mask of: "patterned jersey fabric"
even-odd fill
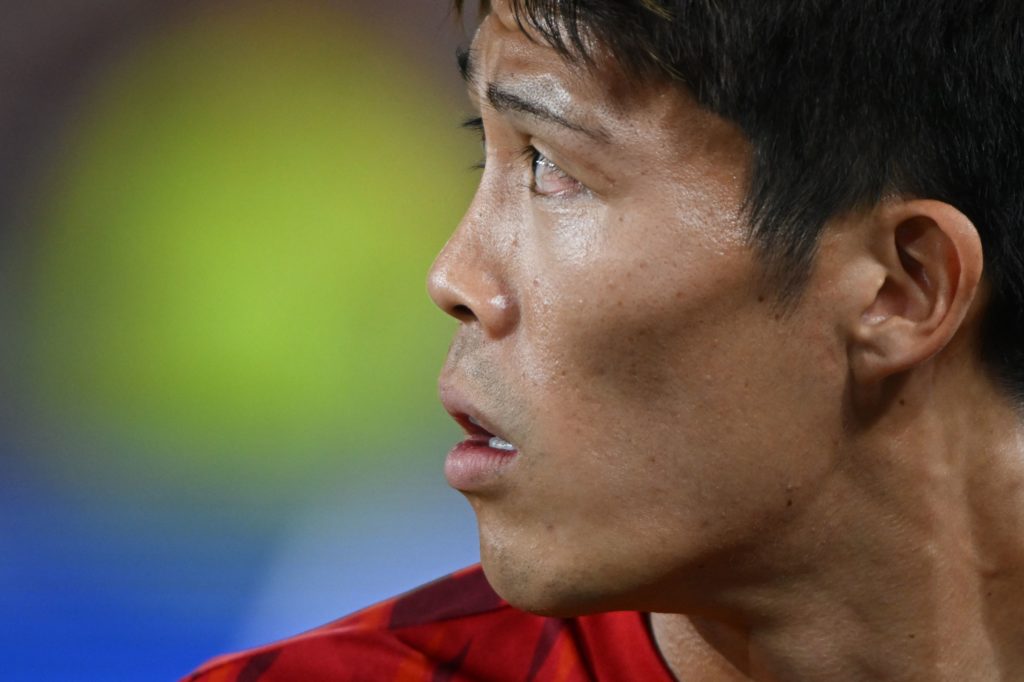
[[[515,609],[499,598],[488,585],[479,567],[471,567],[411,592],[293,638],[247,652],[214,659],[181,682],[350,682],[551,682],[604,681],[672,682],[673,678],[654,645],[644,613],[619,612],[564,619],[537,616]]]

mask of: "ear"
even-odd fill
[[[982,246],[976,228],[965,215],[951,205],[931,200],[899,200],[878,206],[868,247],[875,274],[872,289],[863,300],[869,301],[855,322],[850,349],[850,361],[854,380],[862,387],[876,384],[921,364],[940,351],[959,330],[978,292],[983,266]]]

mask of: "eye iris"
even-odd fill
[[[554,182],[567,177],[557,166],[542,154],[537,153],[534,162],[534,167],[535,181],[538,191],[551,193],[559,191],[558,186],[551,186],[550,183]],[[544,185],[549,182],[548,186]]]
[[[547,172],[551,170],[552,166],[551,162],[542,155],[538,155],[535,163],[535,167],[534,171],[538,181],[542,181],[546,177]]]

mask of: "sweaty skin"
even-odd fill
[[[571,64],[517,26],[505,2],[496,2],[471,45],[470,97],[480,109],[486,138],[486,163],[474,201],[431,270],[428,287],[436,304],[461,322],[440,379],[442,393],[474,408],[518,453],[492,477],[466,494],[478,517],[483,567],[493,587],[514,605],[537,613],[571,615],[622,609],[649,611],[660,650],[681,680],[1024,680],[1024,632],[1017,617],[1024,600],[1024,428],[1009,402],[992,385],[976,360],[975,336],[984,299],[980,243],[973,227],[953,206],[896,197],[868,210],[834,220],[823,238],[806,291],[792,310],[781,311],[748,236],[743,205],[751,148],[736,126],[698,107],[682,89],[670,84],[634,85],[607,61],[594,69]]]

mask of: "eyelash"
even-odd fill
[[[484,146],[486,145],[484,134],[483,122],[481,117],[470,117],[461,122],[461,128],[475,133],[479,136],[481,144]],[[473,170],[483,170],[486,162],[482,159],[474,163],[470,168]]]
[[[529,164],[532,179],[527,188],[533,196],[550,196],[537,191],[536,183],[537,165],[542,158],[548,161],[560,173],[564,174],[568,178],[572,178],[559,168],[542,153],[532,145],[527,145],[520,152],[518,157]],[[480,135],[481,143],[485,145],[483,121],[481,117],[471,117],[463,121],[461,128],[476,132]],[[485,169],[485,162],[482,158],[470,168],[477,170]]]

